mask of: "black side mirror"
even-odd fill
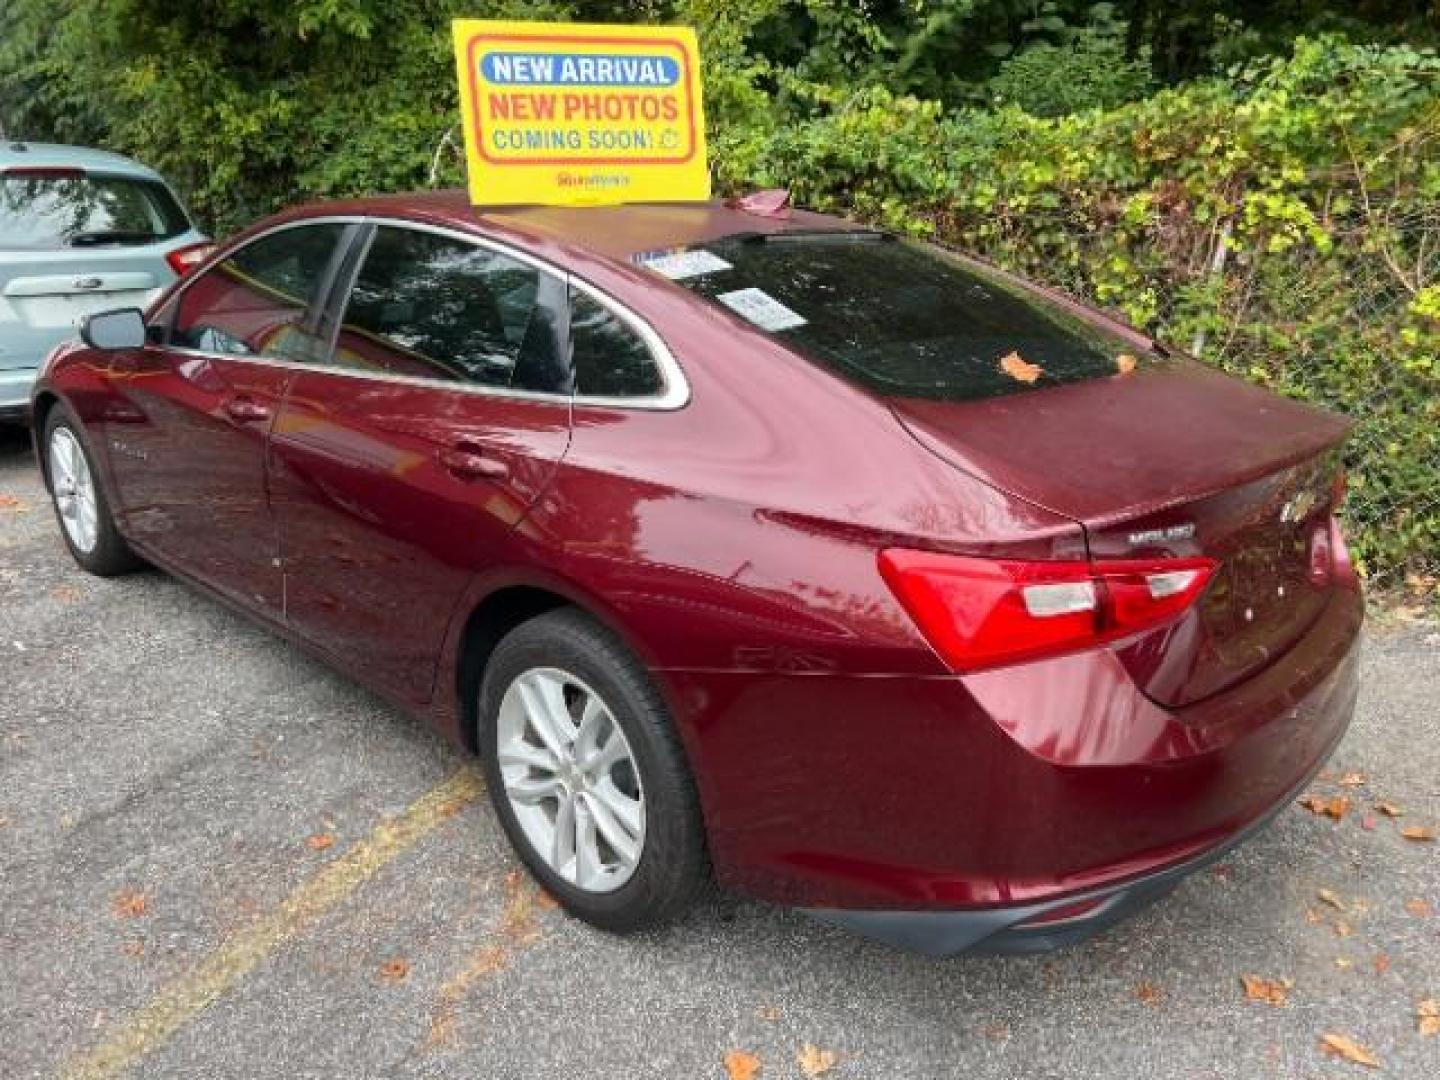
[[[90,347],[99,350],[113,350],[140,349],[146,342],[146,328],[143,315],[139,308],[126,308],[89,315],[81,324],[79,333],[83,342]]]

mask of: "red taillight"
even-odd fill
[[[166,259],[174,272],[179,276],[183,276],[206,259],[214,249],[214,245],[208,242],[203,242],[174,250],[166,255]]]
[[[1175,618],[1195,601],[1212,577],[1217,564],[1206,558],[1064,562],[995,560],[892,548],[880,554],[879,571],[937,653],[954,669],[962,672],[1082,649],[1151,629]]]

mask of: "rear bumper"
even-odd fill
[[[1355,591],[1339,590],[1309,634],[1247,682],[1182,710],[1164,710],[1142,695],[1113,654],[1104,650],[960,678],[667,672],[683,721],[706,815],[712,859],[721,884],[773,902],[812,910],[893,939],[887,927],[907,924],[964,926],[931,950],[943,952],[982,940],[1051,908],[1094,896],[1114,897],[1081,921],[1022,936],[1064,943],[1133,911],[1276,812],[1322,765],[1347,728],[1356,703],[1362,599]]]
[[[22,421],[28,419],[30,412],[30,401],[32,389],[38,372],[36,368],[20,368],[22,369],[0,370],[0,420],[11,421]]]
[[[1040,953],[1075,945],[1106,930],[1166,896],[1187,877],[1215,863],[1269,825],[1308,784],[1330,754],[1328,750],[1308,777],[1262,816],[1228,840],[1196,856],[1119,885],[1101,888],[1045,902],[972,910],[940,911],[870,911],[816,908],[804,909],[808,915],[897,948],[937,958],[967,953],[1016,955]],[[1094,903],[1074,917],[1044,921],[1044,915]]]

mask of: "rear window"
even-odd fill
[[[1132,339],[1101,329],[1041,295],[1017,286],[1001,275],[938,248],[873,232],[841,232],[734,236],[688,251],[637,257],[641,263],[738,314],[823,365],[881,395],[942,400],[980,399],[1117,374],[1151,358]]]
[[[164,185],[151,180],[84,174],[30,174],[11,172],[0,175],[0,247],[34,249],[115,245],[136,245],[156,242],[184,232],[191,226],[184,212]]]

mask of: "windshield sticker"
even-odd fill
[[[759,288],[747,288],[717,295],[716,299],[762,329],[773,332],[791,329],[806,325],[807,320]]]
[[[732,269],[732,264],[707,250],[698,249],[688,251],[642,256],[637,259],[642,266],[673,280],[681,280]]]

